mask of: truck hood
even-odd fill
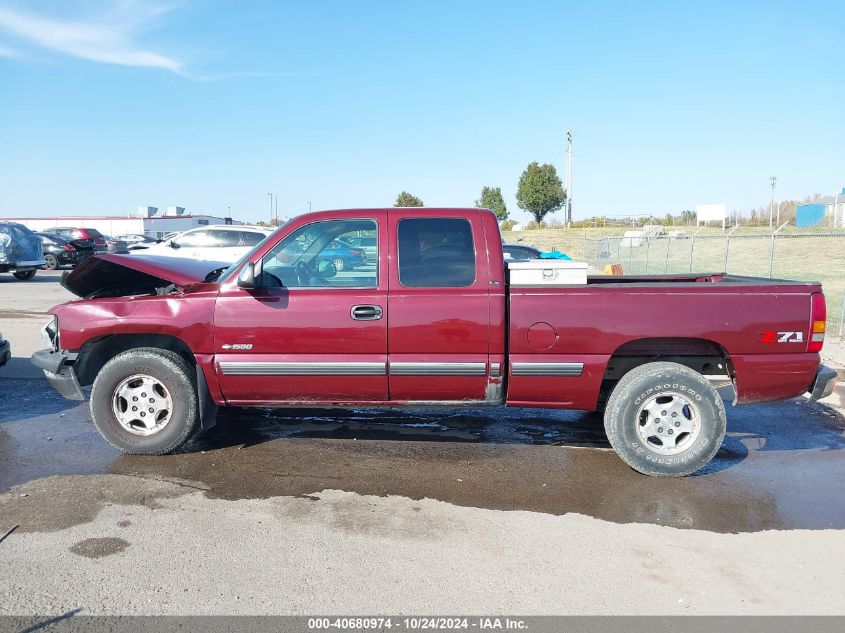
[[[194,283],[204,282],[211,272],[227,268],[230,263],[151,255],[128,255],[104,254],[87,258],[73,270],[63,275],[61,285],[74,294],[84,298],[124,296],[144,294],[157,294],[164,288],[173,285],[181,290]]]

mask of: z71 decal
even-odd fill
[[[803,332],[789,331],[784,331],[780,332],[764,332],[759,342],[764,343],[799,343],[803,342]]]

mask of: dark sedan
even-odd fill
[[[74,266],[95,253],[95,245],[92,239],[75,239],[69,240],[56,234],[47,232],[36,233],[41,239],[44,256],[46,263],[44,267],[49,270],[56,270],[63,266]]]
[[[538,259],[541,253],[540,250],[532,246],[517,244],[503,244],[504,259],[507,261],[521,261],[534,259]]]

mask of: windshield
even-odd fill
[[[240,268],[256,249],[260,248],[269,238],[273,237],[278,230],[278,229],[264,238],[245,254],[229,266],[217,279],[218,282],[225,282],[233,275],[236,270]],[[208,279],[208,281],[213,281],[212,279]]]

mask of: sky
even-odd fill
[[[269,218],[268,191],[278,196],[279,215],[284,217],[315,209],[390,206],[402,189],[419,196],[427,206],[471,206],[484,186],[500,186],[513,218],[526,220],[515,199],[518,178],[529,162],[553,163],[564,178],[566,129],[574,133],[573,216],[677,213],[704,203],[720,203],[741,211],[766,205],[771,195],[769,176],[777,175],[776,199],[801,198],[815,192],[831,194],[845,186],[845,2],[744,2],[382,1],[64,0],[0,0],[0,216],[125,215],[142,205],[173,206],[250,221]]]

